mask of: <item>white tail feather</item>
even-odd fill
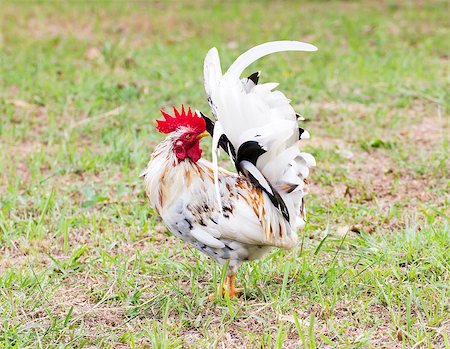
[[[218,178],[218,146],[220,138],[224,133],[223,130],[222,126],[218,120],[215,124],[214,131],[212,146],[212,158],[214,181],[217,200],[220,212],[223,213],[222,208],[222,204],[221,200],[219,183]]]
[[[283,199],[289,212],[290,224],[295,226],[303,195],[304,179],[309,173],[308,167],[315,166],[314,158],[309,154],[301,153],[297,147],[299,136],[296,113],[290,104],[290,100],[282,92],[275,90],[279,83],[256,84],[248,79],[240,79],[240,75],[247,67],[258,59],[272,53],[284,51],[317,51],[316,47],[307,43],[292,41],[276,41],[259,45],[247,51],[238,57],[223,76],[217,50],[214,48],[209,51],[205,59],[204,68],[205,90],[214,115],[216,119],[213,140],[212,151],[215,187],[218,203],[221,209],[221,200],[219,190],[217,156],[220,137],[225,134],[237,152],[242,144],[251,141],[257,142],[266,153],[259,156],[255,166],[246,160],[241,161],[240,166],[244,174],[257,180],[268,193],[273,194],[271,187],[276,188]],[[305,130],[300,138],[308,138],[309,134]]]
[[[254,47],[250,49],[238,57],[228,70],[226,74],[233,75],[239,78],[242,73],[250,64],[263,57],[270,54],[278,52],[287,51],[315,51],[318,49],[315,46],[307,43],[295,41],[275,41],[262,44]]]
[[[217,49],[213,46],[208,52],[205,58],[204,63],[204,82],[205,90],[208,96],[210,96],[213,88],[217,85],[222,77],[222,72],[220,64],[220,60],[219,55]]]

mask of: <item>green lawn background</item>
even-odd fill
[[[448,105],[449,10],[447,1],[291,2],[138,2],[84,2],[6,1],[0,8],[0,348],[174,348],[178,347],[325,348],[449,348],[450,248],[449,212]],[[220,269],[213,263],[169,235],[147,204],[139,174],[161,136],[153,128],[160,109],[183,103],[209,114],[202,83],[203,58],[210,47],[217,46],[225,70],[239,54],[258,43],[281,39],[301,40],[315,44],[320,50],[314,53],[282,53],[259,60],[247,72],[262,70],[261,81],[277,81],[298,112],[305,116],[311,139],[303,146],[317,158],[307,201],[308,222],[299,248],[291,252],[275,251],[263,260],[240,268],[237,279],[245,294],[236,302],[206,300],[220,280]],[[204,155],[210,157],[206,141]]]

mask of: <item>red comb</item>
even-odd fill
[[[205,120],[196,113],[193,113],[189,107],[187,113],[186,113],[184,105],[182,105],[181,113],[173,106],[174,116],[171,115],[161,110],[162,115],[164,116],[164,120],[157,120],[157,130],[163,133],[168,134],[176,130],[180,127],[187,127],[193,130],[193,131],[201,133],[206,130],[206,125]]]

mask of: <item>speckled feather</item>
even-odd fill
[[[156,149],[148,165],[143,173],[146,190],[152,206],[160,215],[172,233],[211,257],[219,263],[224,264],[229,260],[229,273],[232,274],[242,262],[260,258],[274,246],[289,249],[297,245],[298,237],[281,214],[271,203],[266,193],[255,187],[244,177],[220,168],[219,173],[219,184],[222,203],[222,214],[217,202],[214,187],[212,164],[202,159],[196,163],[189,160],[178,162],[173,153],[173,143],[185,130],[181,129],[169,135]]]
[[[304,181],[309,173],[309,168],[316,164],[313,156],[300,151],[300,140],[308,137],[308,132],[298,127],[298,115],[290,104],[290,100],[280,91],[275,89],[279,83],[267,83],[259,84],[259,71],[244,79],[240,78],[243,70],[258,59],[272,53],[286,51],[316,51],[316,47],[310,44],[294,41],[276,41],[262,44],[254,47],[240,55],[223,75],[218,50],[212,47],[204,59],[204,79],[205,89],[215,122],[208,120],[209,128],[213,131],[212,156],[214,173],[217,166],[217,151],[219,147],[224,148],[223,137],[226,136],[226,146],[236,150],[236,157],[232,156],[236,169],[268,194],[272,202],[282,213],[293,229],[303,228],[305,221],[300,213],[305,192]],[[216,199],[220,201],[219,194]]]
[[[309,168],[316,164],[312,155],[301,152],[298,146],[299,140],[307,137],[308,133],[297,125],[298,116],[283,93],[274,89],[278,84],[270,83],[258,85],[259,73],[252,74],[248,79],[240,79],[241,72],[257,59],[271,53],[283,51],[314,51],[316,47],[305,43],[289,41],[279,41],[260,45],[242,53],[223,76],[217,49],[211,49],[205,58],[204,71],[205,89],[216,123],[204,116],[200,119],[180,116],[175,109],[176,118],[164,113],[165,119],[158,122],[158,128],[164,132],[170,130],[170,134],[156,149],[147,168],[143,173],[147,193],[152,204],[172,233],[222,264],[229,262],[228,273],[231,277],[242,262],[260,258],[274,247],[290,249],[297,245],[298,237],[295,230],[304,226],[304,208],[305,180],[309,173]],[[192,149],[192,141],[187,141],[187,135],[193,131],[191,125],[203,121],[201,130],[194,130],[194,138],[206,128],[213,137],[212,148],[213,163],[200,159],[201,151],[198,144]],[[219,146],[225,149],[235,163],[238,174],[229,172],[217,166],[217,150]],[[188,144],[190,148],[184,149],[182,144]]]

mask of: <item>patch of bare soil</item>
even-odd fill
[[[7,248],[3,245],[0,249],[0,275],[4,275],[6,271],[12,267],[20,268],[28,262],[27,260],[28,258],[20,249],[19,247]]]
[[[356,188],[349,188],[348,193],[351,199],[353,191],[359,192],[360,197],[368,201],[375,201],[378,206],[383,207],[394,203],[398,203],[405,207],[415,206],[419,202],[424,202],[429,201],[434,198],[428,190],[430,183],[429,178],[417,178],[409,174],[398,168],[392,160],[379,152],[373,152],[368,155],[368,161],[361,157],[358,162],[354,162],[349,165],[349,174],[352,179],[356,179],[361,185]]]
[[[398,163],[390,155],[388,149],[373,148],[365,151],[339,139],[323,137],[314,140],[313,145],[319,144],[319,147],[335,151],[345,159],[345,163],[339,166],[345,170],[348,184],[337,182],[332,185],[324,185],[313,180],[308,191],[324,199],[324,204],[330,204],[337,199],[344,198],[349,202],[355,202],[386,211],[395,206],[400,207],[406,217],[418,213],[420,204],[431,203],[438,205],[444,204],[443,198],[438,194],[440,189],[445,188],[445,179],[434,173],[419,174],[412,171],[403,164]],[[426,115],[417,123],[412,124],[396,133],[405,149],[410,149],[410,156],[411,162],[415,161],[418,154],[423,154],[427,157],[431,157],[436,151],[440,151],[437,147],[443,142],[449,132],[449,120],[443,116],[439,111],[432,115]],[[379,217],[367,217],[366,230],[371,231],[379,224]],[[394,218],[382,223],[384,227],[397,228],[406,224]],[[424,109],[416,109],[413,113],[416,113]]]
[[[430,115],[423,109],[409,111],[412,113],[421,113],[422,117],[421,122],[410,125],[406,128],[400,131],[401,135],[405,136],[406,140],[420,147],[424,147],[431,150],[430,148],[441,142],[445,139],[449,140],[450,119],[448,115],[444,115],[444,112],[440,106],[438,106],[434,115]]]
[[[26,21],[22,30],[23,34],[28,34],[37,39],[45,39],[59,37],[67,37],[72,36],[80,40],[88,40],[92,38],[94,34],[93,24],[86,20],[83,20],[83,16],[76,18],[74,16],[65,14],[64,17],[47,14],[46,21],[43,21],[39,18],[33,16]]]
[[[15,176],[13,179],[19,177],[24,184],[30,180],[30,172],[27,159],[33,154],[42,150],[44,145],[39,138],[48,123],[48,117],[46,108],[38,104],[18,99],[7,99],[6,102],[14,107],[14,115],[11,121],[14,124],[26,124],[30,129],[25,139],[16,139],[7,143],[4,139],[0,145],[0,151],[4,154],[6,166],[0,175],[0,189],[6,189],[11,178],[10,174],[14,172]]]
[[[105,40],[103,34],[107,33],[109,38],[116,38],[120,41],[126,42],[129,47],[140,47],[156,37],[170,43],[180,42],[201,33],[202,28],[197,25],[193,26],[189,21],[181,17],[178,4],[174,3],[166,7],[164,3],[148,3],[134,3],[129,6],[123,3],[117,6],[114,5],[105,10],[100,6],[82,9],[80,16],[80,11],[55,11],[50,8],[44,8],[45,22],[39,13],[43,9],[31,7],[28,16],[19,17],[15,11],[14,7],[7,8],[6,12],[18,23],[17,33],[23,36],[30,36],[38,40],[55,38],[55,46],[59,45],[59,39],[74,38],[81,41],[97,44]],[[165,28],[176,28],[176,30],[169,30]],[[94,10],[95,15],[91,16]],[[85,16],[82,11],[86,11]]]
[[[75,280],[70,283],[65,281],[55,289],[53,293],[47,290],[49,299],[42,300],[46,308],[40,307],[32,311],[26,312],[16,318],[31,326],[43,327],[51,324],[52,318],[49,317],[49,311],[53,317],[65,319],[71,308],[73,308],[68,324],[82,323],[83,327],[87,329],[85,336],[95,340],[103,328],[109,328],[108,332],[119,330],[126,319],[126,309],[120,304],[112,304],[109,299],[114,297],[113,291],[115,284],[110,285],[100,299],[94,299],[93,290],[103,290],[105,287],[105,282],[86,277]]]
[[[376,304],[367,306],[353,302],[340,302],[332,309],[325,309],[317,305],[310,306],[304,304],[293,310],[304,333],[309,333],[310,319],[314,315],[314,332],[323,334],[337,345],[351,338],[355,340],[367,338],[371,348],[403,348],[402,338],[396,329],[384,324],[390,324],[390,313],[388,309]],[[248,332],[260,336],[272,328],[272,335],[275,337],[280,324],[284,324],[284,330],[288,332],[283,341],[283,348],[298,348],[302,346],[302,342],[296,327],[295,318],[291,315],[285,315],[274,309],[270,303],[255,303],[247,308],[248,317],[234,321],[227,329],[225,333],[217,338],[219,348],[241,348],[250,346]],[[194,328],[185,332],[183,336],[185,345],[194,347],[204,335]],[[210,332],[220,333],[223,325],[218,316],[217,321],[212,321],[209,327]],[[344,328],[344,333],[336,333],[336,327]],[[322,347],[327,348],[334,347],[322,342]],[[361,317],[361,308],[364,308],[364,318]]]
[[[33,130],[31,131],[38,131],[43,128],[47,126],[48,116],[47,110],[44,105],[19,99],[11,98],[13,99],[8,99],[4,102],[13,106],[15,110],[14,117],[12,120],[13,123],[20,123],[27,122]],[[9,89],[12,91],[15,89]]]

